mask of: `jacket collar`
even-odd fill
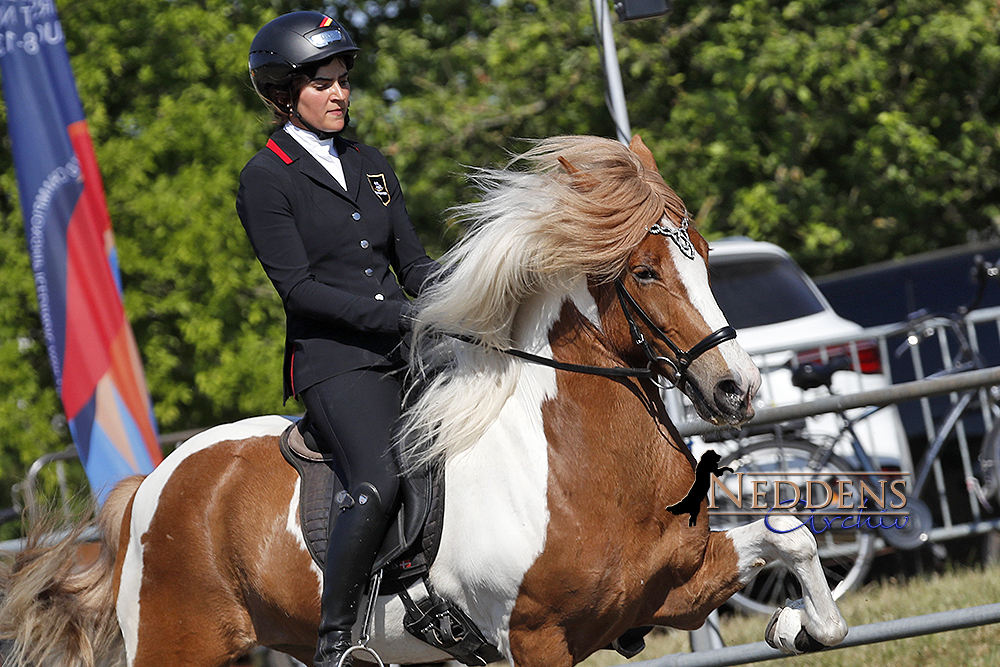
[[[290,159],[289,166],[299,169],[302,174],[347,200],[355,202],[360,189],[362,173],[360,151],[356,143],[345,139],[339,135],[334,137],[334,143],[342,164],[348,189],[346,193],[329,172],[300,144],[280,127],[270,138],[285,155]]]

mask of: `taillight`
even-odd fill
[[[842,344],[827,347],[823,349],[816,349],[800,352],[797,356],[798,365],[826,363],[838,357],[843,357],[853,361],[852,344]],[[860,340],[853,344],[857,350],[857,355],[860,366],[860,372],[866,374],[882,373],[881,359],[877,342],[873,340]]]

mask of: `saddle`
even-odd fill
[[[490,643],[461,609],[435,593],[426,577],[439,548],[444,511],[444,473],[438,466],[426,466],[401,479],[400,507],[373,564],[372,574],[382,570],[380,593],[398,595],[405,606],[404,626],[410,634],[448,653],[458,661],[471,666],[483,665],[505,659],[496,646]],[[350,498],[334,471],[332,460],[318,448],[310,433],[301,433],[298,421],[291,424],[280,436],[280,448],[285,460],[297,470],[300,480],[300,520],[304,539],[313,559],[320,568],[325,567],[331,506],[351,504]]]

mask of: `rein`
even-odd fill
[[[651,368],[651,364],[645,368],[619,367],[606,367],[569,363],[538,355],[514,348],[503,349],[487,345],[482,341],[474,337],[460,334],[446,334],[450,337],[467,343],[484,347],[536,364],[560,370],[584,374],[615,378],[624,377],[633,377],[641,379],[651,379],[656,375]]]
[[[683,350],[670,339],[668,335],[657,326],[627,290],[620,277],[615,279],[615,286],[620,306],[627,321],[634,344],[643,349],[648,361],[645,368],[595,366],[567,363],[515,349],[493,349],[529,362],[565,371],[608,377],[632,377],[651,380],[662,388],[677,388],[682,390],[687,382],[689,368],[695,360],[709,350],[737,337],[737,331],[731,326],[727,325],[711,333],[687,351]],[[656,224],[646,230],[651,234],[660,234],[671,240],[688,260],[695,260],[697,253],[690,239],[689,230],[690,218],[685,209],[683,218],[676,226]],[[674,355],[675,359],[658,355],[641,331],[633,315],[637,315],[657,339],[664,343]],[[665,378],[669,384],[658,384],[654,378],[661,375],[653,370],[654,364],[662,364],[673,370],[673,377]],[[482,341],[470,336],[455,334],[448,334],[454,338],[468,343],[485,346]]]
[[[658,375],[653,369],[653,364],[663,364],[674,370],[674,376],[667,379],[671,386],[682,388],[687,381],[688,370],[692,362],[706,352],[729,340],[736,338],[738,332],[731,326],[725,326],[708,335],[688,351],[683,351],[657,326],[627,290],[620,278],[615,280],[616,291],[624,315],[628,323],[633,342],[644,351],[648,360],[646,368],[595,366],[563,362],[517,349],[492,348],[500,352],[532,363],[565,371],[613,378],[628,377],[643,379],[652,379]],[[634,311],[657,339],[663,341],[676,356],[676,360],[657,354],[640,330],[633,316]],[[467,343],[485,346],[482,341],[471,336],[456,334],[448,334],[454,338]]]

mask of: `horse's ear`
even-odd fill
[[[633,136],[629,145],[630,150],[639,158],[641,163],[648,169],[659,172],[653,155],[638,134]]]
[[[567,174],[572,177],[573,187],[578,190],[583,192],[587,192],[594,189],[599,183],[597,178],[581,170],[560,155],[557,160]]]
[[[572,174],[583,173],[579,169],[565,158],[560,155],[557,160],[567,174],[574,175]]]

